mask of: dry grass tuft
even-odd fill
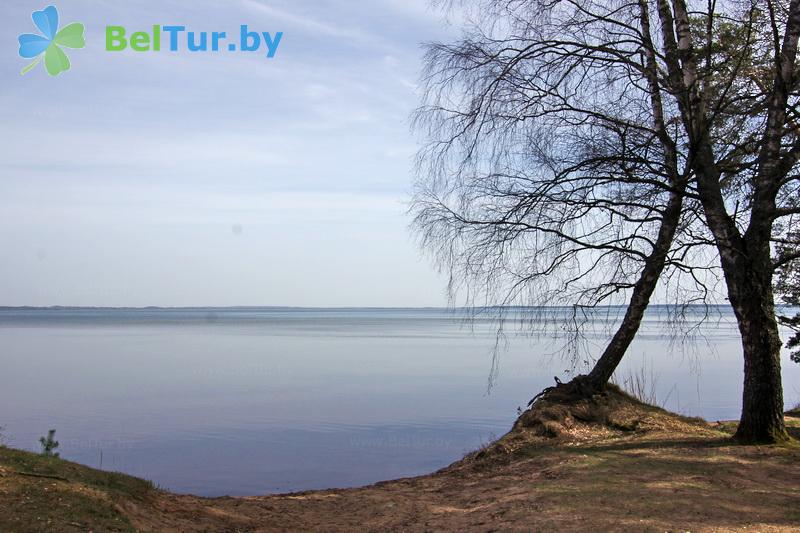
[[[578,444],[625,436],[642,435],[650,433],[667,433],[698,436],[718,436],[720,432],[701,419],[686,417],[669,412],[661,408],[641,402],[615,385],[609,384],[602,392],[592,393],[574,382],[568,382],[548,389],[518,418],[511,431],[491,445],[466,457],[466,461],[479,460],[514,453],[526,447],[561,444]]]

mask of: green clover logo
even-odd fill
[[[24,58],[37,58],[20,72],[24,75],[33,69],[44,58],[45,68],[50,76],[55,76],[70,69],[70,63],[69,59],[61,47],[76,49],[85,48],[84,34],[85,28],[82,23],[71,23],[58,32],[59,16],[56,7],[51,5],[40,11],[35,11],[32,15],[33,22],[43,35],[23,34],[18,37],[19,43],[19,55]]]

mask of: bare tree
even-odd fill
[[[794,170],[800,156],[800,139],[795,122],[797,45],[800,34],[800,1],[782,2],[754,2],[748,5],[743,14],[715,12],[713,2],[704,17],[712,29],[716,18],[728,17],[744,22],[749,36],[744,45],[745,53],[768,52],[772,60],[758,78],[738,69],[729,80],[730,96],[718,102],[709,102],[703,90],[708,75],[700,66],[704,58],[699,55],[695,43],[705,40],[708,47],[712,44],[713,35],[698,35],[691,25],[690,8],[684,0],[658,0],[667,84],[680,108],[682,125],[687,135],[692,153],[690,161],[697,174],[698,189],[707,223],[714,236],[725,275],[729,298],[737,318],[744,351],[745,373],[742,414],[736,437],[745,442],[772,442],[786,438],[783,416],[783,402],[780,363],[780,340],[775,313],[773,279],[776,268],[799,257],[794,253],[775,261],[772,254],[777,218],[800,214],[796,206],[779,204],[798,183]],[[723,187],[726,177],[726,166],[733,159],[736,163],[736,177],[744,192],[746,220],[738,220],[737,205],[726,201]],[[739,130],[720,137],[714,123],[715,115],[725,114],[728,103],[740,125]],[[744,110],[738,105],[743,101],[747,102]]]
[[[745,355],[745,402],[738,436],[744,440],[766,440],[782,436],[779,360],[773,344],[753,341],[753,324],[776,325],[772,302],[770,244],[776,236],[770,222],[795,211],[772,211],[765,237],[769,286],[762,289],[760,303],[744,308],[741,248],[732,267],[731,244],[739,225],[754,218],[760,198],[755,177],[770,158],[761,154],[771,123],[787,124],[768,109],[788,106],[788,99],[774,97],[773,84],[762,82],[763,73],[776,70],[769,61],[761,61],[769,41],[761,31],[759,6],[704,4],[690,11],[682,0],[587,1],[493,0],[480,3],[477,20],[456,43],[429,45],[423,80],[426,92],[415,123],[428,143],[420,152],[420,176],[414,202],[415,222],[424,243],[450,272],[454,288],[467,288],[472,302],[594,306],[625,293],[631,295],[626,314],[602,357],[584,380],[594,388],[605,385],[633,339],[659,278],[678,279],[678,285],[692,292],[683,302],[702,301],[708,293],[706,272],[716,268],[703,260],[709,244],[719,248],[728,291],[742,332]],[[794,147],[777,140],[783,175],[771,186],[776,198],[794,186]],[[775,32],[790,29],[774,16]]]
[[[419,110],[417,124],[431,143],[421,152],[422,176],[415,199],[416,225],[422,231],[424,245],[434,248],[455,282],[470,287],[473,302],[499,297],[503,304],[561,304],[592,307],[630,291],[630,305],[613,339],[585,381],[593,390],[605,385],[633,339],[664,267],[689,277],[702,298],[706,291],[697,265],[689,263],[693,249],[707,243],[689,230],[699,224],[696,201],[686,192],[691,177],[668,124],[676,110],[666,109],[658,89],[657,57],[643,52],[641,36],[620,37],[637,19],[609,26],[599,19],[569,16],[534,25],[538,3],[490,3],[490,28],[474,27],[462,41],[451,45],[431,45],[427,60],[425,105]],[[612,49],[607,42],[617,42],[618,49]]]

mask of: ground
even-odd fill
[[[598,401],[570,402],[540,402],[522,416],[510,433],[491,445],[432,475],[396,480],[356,489],[316,491],[283,495],[209,499],[167,493],[142,480],[0,447],[0,531],[232,531],[497,531],[800,531],[800,448],[795,441],[779,446],[738,446],[729,439],[735,424],[711,424],[674,415],[615,393]],[[800,412],[787,413],[787,424],[795,438],[800,438]]]

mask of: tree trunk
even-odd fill
[[[644,267],[635,285],[624,317],[616,332],[589,374],[583,378],[591,390],[600,390],[608,383],[638,331],[645,311],[659,279],[662,273],[680,221],[684,195],[687,183],[684,178],[679,177],[676,146],[665,125],[662,96],[658,78],[659,72],[654,45],[651,39],[650,19],[646,0],[639,0],[640,20],[642,26],[643,52],[646,59],[645,74],[649,86],[654,128],[664,151],[664,165],[667,170],[670,184],[675,188],[670,194],[667,204],[663,213],[658,235],[650,255],[646,258]]]
[[[772,443],[788,439],[783,417],[783,401],[780,356],[781,343],[775,313],[773,289],[773,269],[770,245],[774,208],[774,195],[765,187],[755,192],[749,225],[744,235],[740,234],[733,219],[727,215],[720,190],[719,174],[713,163],[713,155],[709,144],[703,144],[698,151],[697,161],[699,190],[707,223],[714,236],[724,274],[729,298],[735,314],[742,340],[744,367],[743,402],[740,423],[734,438],[743,443]]]
[[[586,378],[591,388],[598,390],[603,388],[608,382],[627,351],[639,328],[645,311],[665,266],[666,259],[674,238],[680,219],[683,198],[682,190],[671,193],[664,213],[656,242],[635,285],[625,316],[612,339]]]
[[[762,307],[768,298],[764,294],[757,296],[745,304],[747,319],[739,321],[744,355],[744,373],[743,402],[740,423],[734,438],[744,443],[771,443],[785,440],[787,435],[784,423],[780,355],[781,342],[773,312],[768,311]]]
[[[744,359],[743,402],[740,423],[734,438],[744,443],[769,443],[782,441],[787,438],[783,415],[783,401],[780,354],[781,344],[775,312],[772,282],[772,268],[768,240],[764,243],[763,236],[755,238],[748,232],[744,240],[747,248],[734,256],[723,257],[723,263],[734,261],[725,268],[729,297],[735,313],[741,335]]]
[[[699,181],[705,214],[709,227],[714,234],[726,283],[729,299],[733,308],[742,340],[744,367],[743,402],[740,423],[734,438],[743,443],[770,443],[785,440],[787,436],[783,416],[783,401],[780,356],[781,344],[775,312],[772,278],[773,270],[770,246],[770,237],[772,229],[771,208],[757,193],[747,233],[741,237],[732,219],[725,213],[719,192],[718,177],[701,175]]]

